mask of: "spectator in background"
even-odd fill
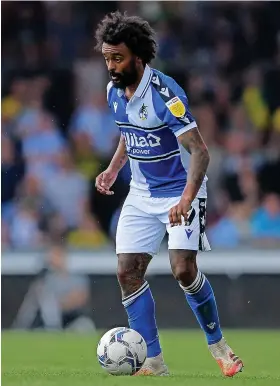
[[[28,172],[35,174],[41,179],[48,179],[56,170],[59,155],[64,148],[65,142],[60,133],[55,126],[54,119],[50,114],[42,111],[38,116],[36,131],[23,140],[23,155],[25,159]]]
[[[84,213],[84,215],[80,224],[79,228],[74,230],[70,231],[67,237],[67,241],[69,246],[73,248],[80,248],[84,249],[91,248],[99,248],[104,246],[107,244],[108,240],[104,233],[102,231],[96,219],[92,215],[88,213]]]
[[[27,83],[26,79],[22,78],[15,78],[12,82],[10,87],[10,91],[8,95],[2,99],[1,105],[1,109],[2,119],[5,123],[10,123],[14,121],[19,115],[22,111],[25,101],[27,89]]]
[[[28,206],[33,209],[37,212],[42,214],[47,208],[42,195],[41,184],[39,180],[36,175],[30,174],[26,174],[24,178],[19,185],[17,191],[16,198],[16,202],[24,206]]]
[[[86,98],[77,108],[73,114],[70,126],[70,136],[73,147],[73,154],[76,165],[78,169],[88,180],[92,182],[98,174],[101,168],[107,165],[117,145],[120,133],[112,118],[107,105],[106,97],[103,92],[102,94],[96,94],[88,99]]]
[[[50,81],[47,76],[46,76],[42,75],[30,76],[27,78],[25,80],[27,86],[22,111],[16,121],[15,128],[15,133],[19,139],[24,140],[30,136],[38,132],[38,127],[40,119],[40,114],[44,112],[44,98],[46,93],[50,87]]]
[[[78,140],[81,138],[90,143],[93,153],[102,160],[107,160],[111,157],[112,153],[115,149],[119,135],[119,131],[110,114],[105,95],[103,94],[96,94],[95,96],[90,98],[90,100],[85,100],[77,109],[74,113],[71,124],[71,131],[74,141]]]
[[[228,194],[233,201],[244,200],[244,195],[242,191],[242,187],[240,185],[240,176],[242,176],[244,172],[248,171],[254,174],[261,167],[263,160],[256,154],[252,153],[252,148],[251,133],[247,133],[235,130],[228,133],[224,138],[224,142],[225,156],[223,162],[223,167],[222,171],[223,177],[223,185]]]
[[[15,145],[9,137],[2,135],[1,138],[1,183],[1,195],[2,213],[2,217],[8,224],[11,219],[14,209],[14,204],[13,200],[15,196],[17,187],[24,175],[24,164],[19,162],[16,156]]]
[[[26,203],[21,204],[16,204],[15,212],[10,225],[10,238],[12,246],[16,249],[20,249],[39,248],[44,246],[44,238],[42,233],[39,228],[39,215],[34,209],[34,208]]]
[[[180,52],[181,54],[179,42],[171,27],[166,21],[163,20],[158,23],[157,28],[157,33],[159,49],[158,54],[158,60],[161,61],[161,65],[163,70],[167,67],[171,67],[171,65],[176,68],[177,63],[180,63]]]
[[[100,166],[100,162],[97,155],[95,153],[92,148],[92,146],[87,134],[85,133],[77,133],[70,136],[70,138],[73,150],[73,157],[75,161],[75,164],[80,173],[82,173],[85,178],[89,181],[95,177],[98,173]]]
[[[252,133],[253,127],[253,125],[250,121],[247,113],[246,112],[244,105],[239,101],[231,105],[230,113],[228,121],[227,131],[230,132],[242,132],[248,135],[248,134]],[[257,138],[254,133],[253,137],[252,134],[250,138],[252,142],[253,147],[261,146],[260,145],[260,144],[257,140]]]
[[[66,68],[72,65],[74,59],[83,53],[83,39],[85,32],[85,23],[79,12],[75,12],[76,2],[48,2],[47,7],[48,11],[47,30],[47,38],[49,57],[52,63],[56,63],[60,67]]]
[[[29,96],[27,96],[24,108],[21,115],[18,118],[14,127],[15,137],[16,135],[19,140],[23,141],[33,135],[38,131],[38,127],[39,117],[42,110],[42,99],[34,100],[29,100]]]
[[[225,215],[220,218],[217,223],[209,227],[207,232],[211,243],[213,245],[213,249],[224,248],[224,249],[231,248],[236,248],[248,244],[250,237],[250,229],[249,218],[251,211],[250,206],[245,202],[238,202],[232,203],[228,202],[228,207]]]
[[[53,175],[51,179],[44,179],[42,182],[42,194],[52,211],[59,214],[63,220],[66,228],[69,230],[78,228],[81,224],[83,217],[88,211],[88,200],[89,184],[82,174],[78,172],[75,168],[71,154],[69,150],[65,148],[58,156],[57,159],[58,170]]]
[[[254,213],[251,218],[252,235],[255,240],[255,243],[259,246],[267,247],[272,246],[270,247],[276,246],[280,247],[280,196],[273,193],[268,193],[264,198],[261,207],[257,209]]]
[[[191,70],[189,74],[188,81],[186,85],[186,89],[188,90],[188,94],[189,98],[192,102],[192,106],[196,106],[205,103],[205,99],[207,98],[207,94],[208,88],[210,85],[209,84],[207,88],[207,79],[204,74],[200,71],[196,70]]]
[[[231,110],[232,105],[231,98],[232,88],[230,82],[226,78],[220,77],[215,78],[213,87],[214,95],[213,105],[214,109],[221,132],[227,128],[229,121],[229,117]]]
[[[243,103],[250,119],[256,129],[261,131],[266,129],[269,123],[269,110],[266,102],[263,96],[263,80],[259,66],[251,66],[246,72],[244,77],[245,85],[243,93],[242,98]]]
[[[61,246],[56,245],[51,248],[47,257],[47,267],[42,271],[31,285],[13,324],[13,328],[28,329],[41,328],[54,330],[69,329],[82,332],[95,330],[95,326],[92,320],[88,317],[89,312],[90,290],[89,281],[87,277],[83,275],[71,274],[68,270],[65,251]]]
[[[25,242],[25,247],[45,247],[50,238],[47,232],[49,231],[48,226],[50,209],[47,204],[47,203],[42,194],[42,188],[40,180],[36,176],[28,173],[18,186],[15,201],[15,205],[14,216],[11,223],[14,241],[13,246],[15,248],[20,248],[21,244]],[[33,223],[33,233],[29,228],[29,233],[21,228],[26,222],[26,231]],[[32,243],[32,237],[34,237],[34,246]]]

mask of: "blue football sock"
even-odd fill
[[[133,329],[140,333],[146,342],[147,346],[147,357],[154,357],[160,354],[161,350],[155,316],[155,304],[148,282],[145,282],[137,291],[123,299],[123,304],[126,310],[128,317],[129,326]]]
[[[197,276],[195,280],[190,286],[186,287],[181,286],[185,293],[186,298],[198,321],[201,327],[205,333],[208,344],[212,344],[216,343],[221,340],[222,336],[217,308],[215,299],[213,291],[211,286],[205,275],[198,271]]]

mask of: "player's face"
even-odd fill
[[[102,48],[102,53],[105,59],[109,74],[114,86],[114,87],[124,89],[128,86],[132,85],[136,83],[138,78],[138,72],[139,58],[135,57],[124,43],[117,45],[110,45],[104,42]]]

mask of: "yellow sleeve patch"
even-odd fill
[[[186,112],[186,109],[184,104],[180,98],[176,96],[166,103],[167,108],[168,108],[174,117],[180,118],[184,116]]]

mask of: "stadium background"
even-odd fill
[[[280,310],[267,301],[273,293],[280,293],[280,10],[277,2],[111,2],[2,2],[2,51],[1,170],[2,314],[2,328],[66,328],[78,319],[77,329],[107,328],[127,322],[120,301],[120,295],[115,276],[114,236],[120,208],[128,191],[129,169],[128,164],[116,181],[114,197],[103,197],[94,190],[94,179],[108,164],[115,149],[119,134],[106,105],[105,88],[109,78],[102,57],[94,51],[94,29],[105,13],[118,9],[147,18],[157,32],[159,46],[158,57],[152,65],[176,79],[186,90],[193,113],[210,151],[208,220],[207,229],[213,252],[200,260],[215,289],[223,325],[230,327],[280,327]],[[195,327],[196,323],[167,267],[167,252],[163,249],[149,278],[156,299],[160,327]],[[70,255],[70,273],[63,271]]]

